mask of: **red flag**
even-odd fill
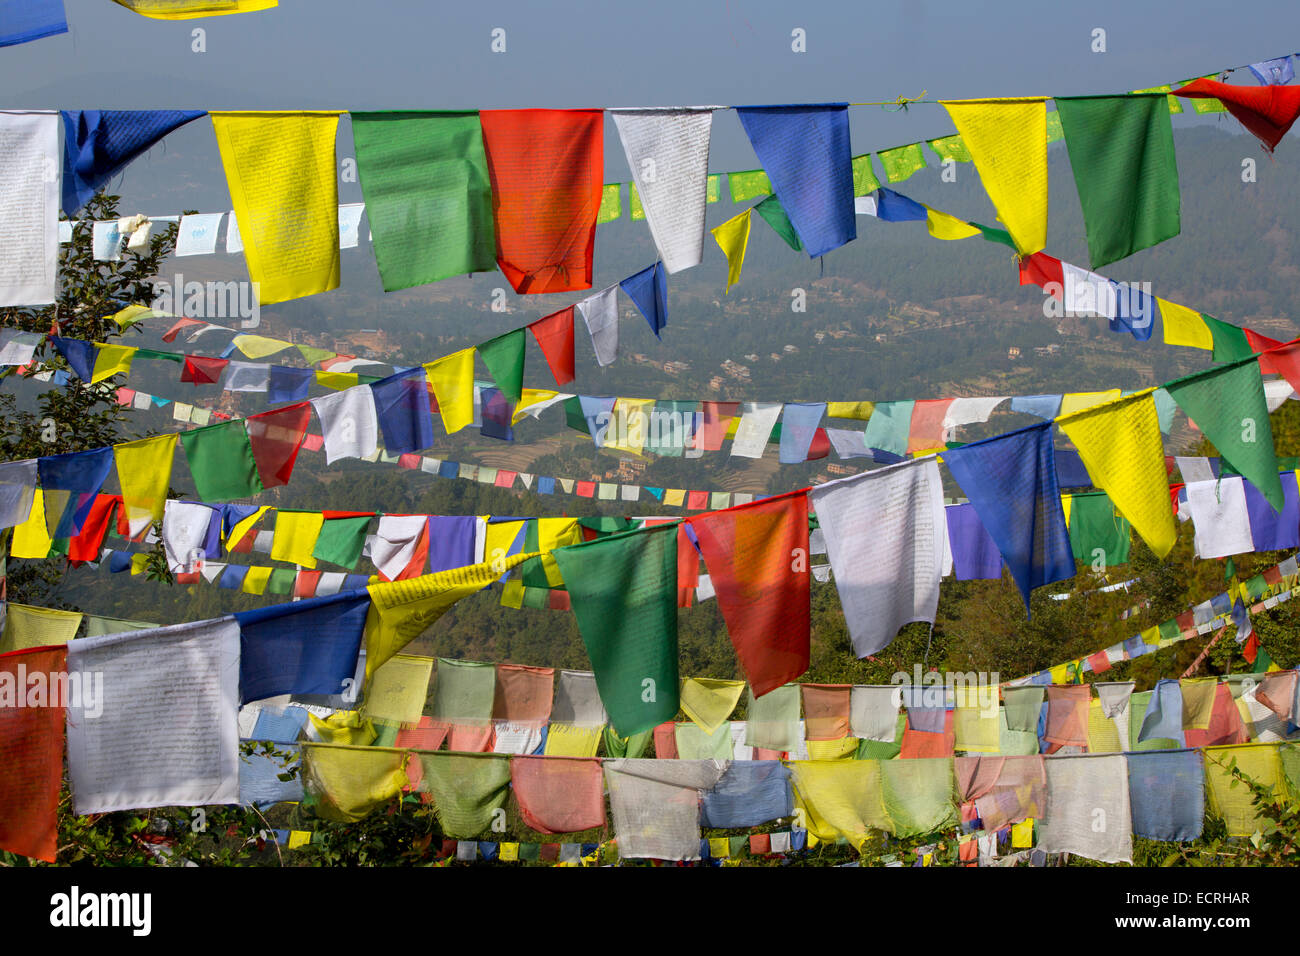
[[[223,371],[230,361],[226,359],[187,355],[184,358],[184,365],[181,377],[181,382],[188,382],[196,384],[213,384],[218,382]]]
[[[70,539],[67,554],[68,561],[76,563],[98,561],[103,542],[113,518],[114,512],[122,499],[118,496],[99,494],[96,498],[78,535]]]
[[[493,195],[498,264],[515,291],[523,295],[588,289],[592,285],[594,238],[603,185],[603,112],[598,109],[569,110],[523,109],[483,111],[479,114]]]
[[[1300,115],[1300,87],[1267,85],[1256,87],[1233,85],[1207,79],[1198,79],[1172,92],[1175,96],[1220,99],[1225,107],[1250,132],[1259,139],[1270,153]]]
[[[1276,345],[1259,353],[1259,364],[1262,373],[1281,374],[1294,389],[1300,389],[1300,341]]]
[[[278,487],[289,482],[310,418],[310,403],[305,401],[246,418],[246,426],[254,458],[264,488]]]
[[[927,451],[943,447],[946,429],[944,423],[949,409],[954,399],[915,400],[909,430],[908,451],[912,453]]]
[[[709,492],[701,490],[689,490],[687,494],[686,507],[691,510],[704,510],[708,508],[709,504]]]
[[[1096,674],[1101,674],[1109,670],[1111,666],[1108,655],[1105,651],[1100,651],[1088,658],[1092,671]]]
[[[818,460],[828,456],[831,448],[831,444],[825,428],[818,427],[810,444],[806,459],[809,461]]]
[[[162,341],[166,343],[172,343],[180,331],[189,327],[207,324],[199,320],[182,317],[162,336]]]
[[[1053,297],[1063,298],[1064,279],[1062,261],[1039,251],[1030,256],[1019,259],[1019,277],[1020,285],[1032,285],[1045,286],[1049,283],[1056,283],[1056,290]]]
[[[570,306],[534,322],[528,326],[546,358],[557,385],[565,385],[575,378],[574,339],[574,307]]]
[[[1281,341],[1265,336],[1251,329],[1242,327],[1247,340],[1249,347],[1257,354],[1282,345]]]
[[[677,568],[678,608],[686,608],[692,606],[695,591],[699,584],[700,554],[686,532],[686,526],[684,522],[679,527],[677,542]]]
[[[4,754],[4,772],[0,776],[0,849],[51,863],[55,861],[57,846],[57,809],[62,776],[65,733],[65,700],[56,694],[46,698],[44,706],[0,706],[0,753]],[[55,676],[66,671],[66,647],[46,647],[22,650],[0,655],[0,671],[27,703],[28,681],[18,679],[20,665],[26,675],[43,674],[47,689],[55,684]]]
[[[805,490],[686,519],[695,532],[731,640],[756,698],[798,678],[809,667],[810,597],[808,505]]]
[[[308,598],[316,596],[316,591],[322,572],[307,570],[299,570],[295,579],[294,598]]]

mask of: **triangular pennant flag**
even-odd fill
[[[815,105],[736,107],[738,116],[774,191],[810,257],[816,258],[856,238],[853,174],[847,104],[819,104]]]
[[[802,245],[784,209],[776,196],[770,196],[753,207],[768,224],[793,250],[798,251],[802,249]],[[715,236],[719,230],[714,230]]]
[[[135,539],[152,523],[161,522],[174,461],[178,435],[173,433],[113,446],[113,450],[130,537]]]
[[[92,380],[96,353],[93,343],[81,340],[64,338],[52,335],[49,340],[79,378],[88,383]]]
[[[1099,405],[1057,419],[1060,428],[1075,445],[1088,473],[1097,487],[1107,493],[1115,507],[1140,534],[1157,557],[1162,559],[1172,548],[1176,540],[1176,531],[1169,501],[1168,476],[1152,388]]]
[[[1048,193],[1046,98],[1022,98],[951,101],[942,101],[971,155],[986,191],[1021,254],[1029,255],[1040,251],[1046,244]]]
[[[64,110],[62,114],[64,133],[62,207],[69,219],[102,187],[135,158],[175,129],[206,114],[201,111],[152,110]]]
[[[545,356],[557,385],[565,385],[575,378],[574,326],[574,306],[571,305],[531,323],[528,327]]]
[[[944,460],[1004,558],[1029,610],[1031,589],[1075,576],[1075,564],[1061,502],[1052,444],[1052,423],[1047,422],[945,451]]]
[[[1213,99],[1221,101],[1228,111],[1271,152],[1300,115],[1300,87],[1272,85],[1257,87],[1249,87],[1227,84],[1202,77],[1172,92],[1177,96],[1199,99]]]
[[[658,339],[667,322],[666,270],[661,262],[657,262],[653,265],[621,281],[618,285],[633,301],[636,306],[646,319]]]
[[[1253,484],[1277,512],[1283,508],[1283,492],[1279,476],[1270,421],[1258,364],[1252,359],[1243,359],[1230,365],[1210,369],[1167,383],[1164,387],[1175,401],[1216,447],[1224,461]]]
[[[800,491],[691,518],[687,522],[696,535],[731,640],[756,698],[796,679],[807,670],[809,659],[810,609],[810,578],[807,561],[798,556],[808,554],[808,500],[805,491]]]
[[[1092,269],[1097,269],[1178,235],[1180,228],[1180,200],[1178,174],[1167,97],[1163,95],[1055,97],[1084,217]]]
[[[304,401],[268,412],[248,417],[245,422],[252,451],[261,484],[268,489],[288,484],[310,420],[311,403]]]
[[[718,226],[711,231],[717,243],[727,258],[728,272],[725,292],[729,293],[730,287],[739,281],[747,248],[751,225],[752,209],[748,209]]]
[[[525,330],[521,328],[503,334],[477,346],[477,350],[495,381],[508,401],[513,405],[520,401],[524,370]]]
[[[474,362],[475,348],[467,348],[425,365],[426,378],[434,391],[445,430],[450,435],[474,423]]]
[[[665,109],[620,109],[611,111],[631,169],[637,194],[643,207],[649,228],[666,270],[670,274],[698,265],[702,256],[704,234],[712,108],[669,108]]]

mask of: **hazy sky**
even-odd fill
[[[1293,0],[1252,0],[1241,16],[1226,12],[1224,3],[1195,0],[1178,4],[1107,0],[1070,4],[1023,0],[945,2],[914,0],[791,3],[772,0],[658,0],[640,3],[567,0],[449,3],[426,0],[284,0],[272,11],[182,22],[149,21],[107,0],[65,0],[71,33],[0,50],[0,106],[12,108],[465,108],[619,106],[882,100],[927,93],[927,98],[1124,92],[1300,50],[1300,5]],[[855,154],[952,132],[941,107],[921,105],[902,115],[868,107],[852,111]],[[755,162],[733,114],[716,123],[712,170],[750,168]],[[626,179],[626,164],[615,140],[607,151],[608,177]],[[205,28],[207,53],[191,53],[191,30]],[[807,53],[791,52],[791,30],[806,30]],[[1107,53],[1091,53],[1093,28],[1105,29]],[[506,30],[506,53],[491,52],[491,30]]]

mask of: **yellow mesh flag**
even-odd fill
[[[874,403],[869,401],[859,401],[855,402],[827,402],[827,416],[833,418],[869,420],[874,410]]]
[[[1012,849],[1027,849],[1033,847],[1034,818],[1031,817],[1012,825]]]
[[[397,797],[409,782],[404,770],[408,752],[389,748],[345,746],[308,743],[302,745],[302,770],[304,790],[313,802],[316,813],[326,819],[341,822],[354,822],[363,818],[378,807]]]
[[[955,750],[971,753],[998,753],[1000,748],[1001,721],[996,688],[986,688],[982,694],[980,688],[961,686],[956,688],[956,707],[954,713]]]
[[[37,487],[34,491],[32,509],[27,520],[14,528],[10,556],[16,558],[43,559],[47,557],[53,543],[47,529],[42,488]]]
[[[366,690],[363,711],[366,717],[383,723],[413,726],[419,722],[427,699],[430,680],[433,672],[433,658],[396,655],[378,669]]]
[[[728,261],[728,273],[725,292],[729,293],[731,286],[738,282],[740,278],[750,232],[752,211],[752,207],[726,221],[711,231],[715,239]]]
[[[96,343],[97,352],[92,374],[91,382],[96,383],[111,377],[116,374],[130,375],[132,360],[139,348],[128,346]]]
[[[549,756],[592,758],[596,756],[598,746],[604,731],[604,725],[581,725],[563,722],[551,722],[548,727],[543,754]]]
[[[810,835],[824,841],[833,841],[843,835],[859,851],[866,840],[870,829],[888,830],[890,823],[884,806],[879,761],[847,761],[791,761],[788,765],[792,770],[795,804]]]
[[[311,569],[317,567],[313,552],[323,526],[324,516],[319,512],[288,511],[280,510],[276,515],[271,551],[271,559],[287,562]]]
[[[1117,753],[1126,749],[1121,743],[1118,727],[1115,720],[1105,715],[1099,700],[1091,699],[1089,706],[1087,733],[1088,753]]]
[[[1165,344],[1185,346],[1206,350],[1213,350],[1213,334],[1200,313],[1181,305],[1157,298],[1158,307],[1163,325]]]
[[[376,741],[377,733],[371,720],[362,717],[358,711],[342,711],[331,714],[323,719],[309,713],[309,722],[322,741],[333,744],[367,746]]]
[[[1218,684],[1217,676],[1206,678],[1184,678],[1179,680],[1182,702],[1182,713],[1183,729],[1208,729]]]
[[[245,593],[260,595],[264,594],[273,569],[269,567],[250,566],[244,578],[241,590]]]
[[[612,419],[606,432],[603,444],[604,448],[640,455],[649,436],[650,420],[655,404],[655,399],[640,399],[618,398],[614,407]]]
[[[1068,393],[1064,394],[1058,414],[1062,416],[1071,414],[1118,398],[1122,395],[1120,388],[1100,391]]]
[[[927,206],[927,229],[933,237],[946,240],[958,240],[981,234],[980,230],[970,224],[951,215],[931,208]]]
[[[292,343],[258,335],[244,334],[238,334],[231,339],[231,344],[250,359],[257,360],[262,359],[294,347]]]
[[[1259,814],[1253,800],[1253,791],[1242,783],[1232,786],[1233,778],[1228,768],[1235,760],[1238,770],[1277,795],[1285,792],[1285,783],[1277,743],[1253,743],[1237,745],[1205,747],[1204,751],[1205,761],[1205,776],[1210,806],[1225,822],[1227,833],[1230,837],[1249,837],[1257,831],[1269,833],[1275,825]]]
[[[474,418],[474,348],[468,348],[425,365],[426,378],[434,390],[445,430],[449,435],[471,424]]]
[[[745,681],[701,678],[685,678],[682,683],[680,695],[680,705],[685,715],[711,735],[731,716],[745,687]]]
[[[1116,509],[1139,533],[1159,559],[1168,554],[1177,538],[1169,496],[1164,454],[1153,396],[1154,389],[1147,390],[1057,419],[1058,424],[1077,449],[1088,473],[1099,488],[1107,493]]]
[[[372,603],[368,613],[364,631],[366,650],[366,683],[370,681],[376,669],[392,657],[404,646],[417,637],[461,598],[476,593],[494,581],[505,571],[536,555],[530,553],[512,556],[497,564],[487,562],[405,580],[374,584],[368,588]]]
[[[0,636],[0,653],[50,645],[66,645],[76,634],[83,617],[81,613],[16,604],[11,602],[8,606],[3,632]]]
[[[856,757],[859,741],[856,737],[847,736],[842,738],[829,740],[805,740],[806,747],[810,760],[816,761],[835,760],[852,760]]]
[[[601,202],[598,210],[597,221],[598,225],[621,218],[621,201],[620,196],[621,184],[614,183],[602,185]]]
[[[177,20],[260,11],[276,7],[279,0],[114,0],[119,4],[143,16],[164,20]]]
[[[359,373],[341,372],[333,372],[318,370],[315,374],[316,383],[327,388],[338,391],[359,385]]]
[[[136,537],[152,523],[161,522],[174,461],[178,435],[172,433],[113,446],[115,463],[131,537]]]
[[[337,184],[335,168],[335,141],[339,112],[215,112],[211,115],[250,274],[262,306],[323,292],[339,286],[340,272]]]
[[[270,506],[260,506],[253,514],[235,524],[231,529],[226,539],[226,545],[228,549],[232,548],[240,542],[258,523],[267,513],[273,510]]]
[[[972,157],[986,191],[1021,255],[1030,255],[1043,249],[1046,241],[1048,201],[1046,98],[942,101]]]

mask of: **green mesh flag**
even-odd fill
[[[715,203],[720,201],[721,187],[721,177],[717,174],[707,176],[707,194],[706,199],[707,203]]]
[[[476,347],[478,352],[505,398],[513,405],[518,403],[521,397],[524,366],[524,356],[526,333],[524,328],[519,328],[492,339]]]
[[[250,441],[243,420],[236,420],[207,426],[181,433],[180,438],[199,498],[206,502],[219,502],[248,497],[261,493],[264,489],[257,470]]]
[[[437,721],[483,724],[491,719],[495,695],[495,664],[438,658],[434,696],[431,709],[433,718]]]
[[[629,195],[630,217],[633,221],[645,219],[645,212],[635,182],[629,183]]]
[[[1098,571],[1128,562],[1131,542],[1131,527],[1127,519],[1116,513],[1112,503],[1104,491],[1070,496],[1069,534],[1074,557]]]
[[[1224,460],[1230,463],[1235,471],[1250,481],[1276,511],[1281,511],[1284,500],[1262,380],[1254,355],[1233,363],[1181,378],[1165,386],[1170,395],[1215,446]]]
[[[1063,139],[1063,133],[1061,121],[1059,113],[1052,111],[1047,114],[1047,138],[1049,143],[1055,142]]]
[[[419,758],[423,775],[419,789],[433,795],[439,823],[446,838],[471,839],[489,830],[496,811],[504,807],[509,792],[510,774],[510,758],[505,755],[412,751],[412,758]]]
[[[872,193],[879,189],[881,184],[875,174],[871,161],[870,153],[852,158],[852,171],[855,196],[864,196]]]
[[[1180,228],[1180,192],[1171,121],[1165,96],[1110,96],[1056,97],[1056,102],[1084,218],[1092,268],[1097,269],[1178,235]]]
[[[614,729],[623,737],[650,729],[676,716],[679,704],[677,617],[677,526],[673,523],[644,530],[621,533],[553,551],[565,583],[602,700]]]
[[[786,213],[775,195],[771,195],[753,207],[759,214],[790,247],[797,251],[802,249],[802,245]]]
[[[1257,601],[1263,598],[1268,589],[1268,585],[1262,574],[1251,577],[1244,582],[1244,586],[1251,599]]]
[[[1194,98],[1191,103],[1196,114],[1216,113],[1227,112],[1226,108],[1220,100],[1213,98]],[[1219,74],[1211,74],[1200,79],[1219,80]],[[1192,80],[1185,80],[1180,86],[1194,81]]]
[[[1045,695],[1045,689],[1040,685],[1025,684],[1014,687],[1005,687],[1003,691],[1005,721],[1010,732],[1036,732],[1039,724],[1041,708]]]
[[[269,593],[281,595],[289,595],[293,592],[297,574],[296,569],[280,568],[274,568],[268,580],[267,589]]]
[[[325,519],[313,549],[313,557],[350,569],[355,567],[361,556],[364,546],[367,529],[371,519],[369,515],[360,517],[334,518]]]
[[[493,201],[478,112],[352,112],[351,116],[358,173],[373,238],[374,252],[385,291],[400,290],[467,273],[496,269]]]
[[[1182,105],[1179,98],[1172,95],[1171,91],[1172,87],[1169,83],[1161,86],[1138,90],[1130,91],[1134,94],[1164,93],[1169,94],[1166,97],[1169,107],[1170,114],[1177,114],[1183,111]]]
[[[683,455],[688,435],[692,433],[698,402],[692,401],[659,400],[650,413],[643,449],[644,452],[665,457],[679,457]]]
[[[928,145],[944,161],[951,160],[957,162],[971,162],[972,158],[960,135],[954,133],[953,135],[927,141]]]
[[[743,202],[756,197],[773,193],[770,182],[765,172],[761,169],[727,173],[732,202],[737,203]]]
[[[642,731],[629,737],[621,737],[607,725],[604,729],[603,736],[606,757],[614,759],[635,759],[643,757],[648,744],[653,737],[653,730]]]
[[[597,223],[600,224],[615,220],[621,217],[621,183],[604,184],[602,189],[601,202],[598,212]]]
[[[883,762],[878,764],[883,802],[895,837],[917,836],[956,826],[958,822],[953,797],[953,762],[951,758],[918,758]]]
[[[1243,329],[1202,313],[1201,318],[1211,330],[1213,345],[1212,361],[1218,363],[1229,362],[1253,356],[1253,352]]]
[[[923,151],[920,142],[879,152],[878,157],[890,183],[896,183],[904,181],[917,172],[926,167]]]
[[[1181,629],[1176,620],[1171,619],[1160,623],[1157,627],[1157,631],[1161,639],[1167,641],[1178,640],[1182,635]]]

